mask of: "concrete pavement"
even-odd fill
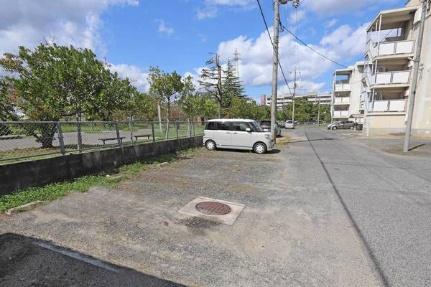
[[[345,137],[341,134],[317,130],[302,130],[297,133],[307,136],[316,155],[320,158],[322,167],[326,169],[335,189],[344,205],[347,213],[351,218],[353,223],[357,228],[358,233],[383,280],[387,286],[431,286],[431,158],[427,156],[393,155],[379,150],[385,151],[384,139],[380,139],[381,147],[368,148],[374,140]],[[333,140],[320,140],[329,138]]]

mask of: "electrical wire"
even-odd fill
[[[287,32],[295,38],[298,42],[312,51],[321,57],[341,67],[345,68],[349,67],[336,61],[332,59],[315,49],[309,45],[286,27],[281,23],[282,27],[283,27],[283,31],[285,31]]]
[[[270,33],[268,24],[266,20],[260,0],[256,0],[259,7],[260,12],[263,21],[269,38],[274,51],[275,51],[275,46],[272,37]],[[286,77],[285,74],[283,67],[279,59],[278,51],[276,51],[277,59],[277,61],[285,83],[289,90],[290,95],[292,96],[293,94]]]

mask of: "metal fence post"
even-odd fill
[[[133,122],[131,117],[130,116],[129,121],[130,137],[132,144],[134,143],[133,138],[134,134],[133,131],[134,127]]]
[[[77,121],[77,139],[78,151],[81,152],[82,152],[82,140],[81,125],[80,121]]]
[[[60,151],[62,155],[65,155],[65,151],[64,140],[63,134],[61,126],[61,123],[59,122],[57,122],[57,128],[59,143],[60,147]]]
[[[179,122],[177,121],[175,122],[176,130],[176,137],[178,141],[179,138]]]
[[[192,136],[192,123],[190,119],[188,119],[188,135],[190,139]]]
[[[153,142],[156,142],[155,135],[155,133],[154,122],[151,122],[152,130],[152,134]]]
[[[115,122],[114,125],[115,125],[116,133],[117,141],[119,146],[122,147],[122,140],[120,136],[120,130],[119,132],[118,122]]]
[[[196,136],[195,131],[195,123],[192,123],[193,135],[194,136]]]

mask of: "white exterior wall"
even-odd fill
[[[360,69],[361,64],[363,63],[356,63],[353,69],[353,70],[350,82],[351,88],[350,99],[349,116],[352,115],[359,115],[360,113],[360,101],[362,89],[362,80],[363,74]]]
[[[426,136],[431,136],[431,14],[429,11],[425,23],[425,27],[421,58],[421,65],[419,73],[419,78],[416,95],[413,120],[413,133]],[[419,28],[418,26],[414,28],[417,35]],[[409,1],[413,3],[417,1]]]

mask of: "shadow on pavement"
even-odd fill
[[[16,234],[7,233],[0,235],[0,286],[97,286],[134,286],[157,287],[178,287],[182,285],[160,279],[156,277],[144,274],[131,269],[114,265],[94,258],[69,249],[57,246],[48,241],[44,241]]]

